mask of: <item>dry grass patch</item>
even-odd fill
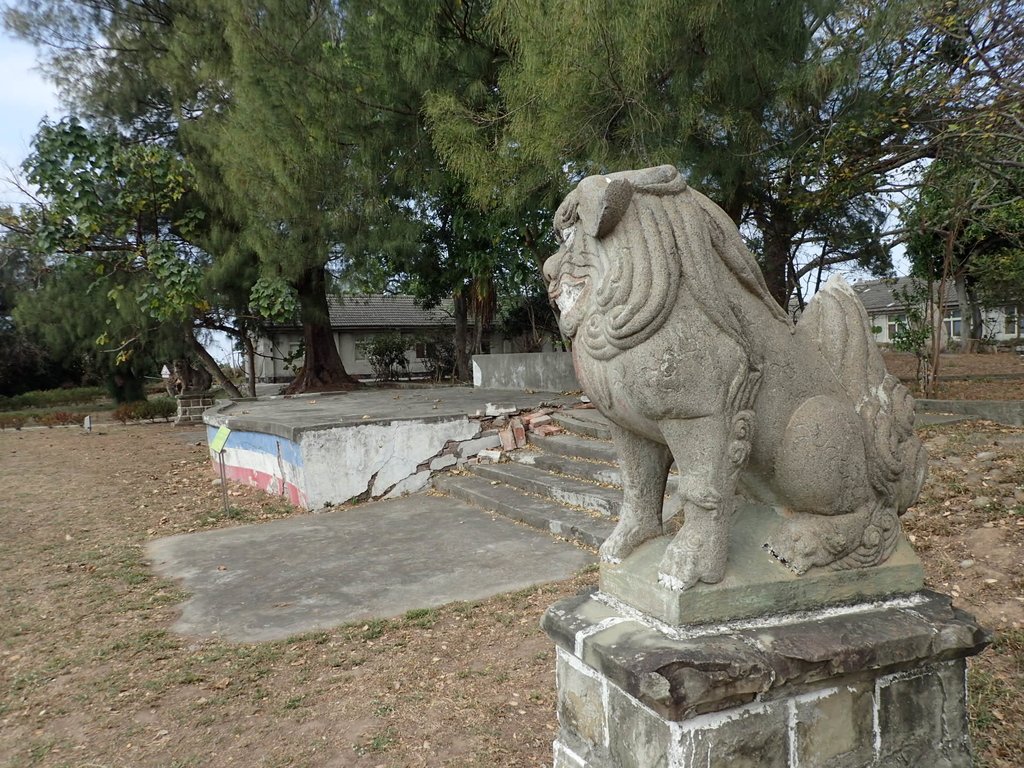
[[[542,611],[553,602],[595,581],[592,571],[569,581],[475,602],[412,611],[399,618],[364,622],[269,643],[239,645],[170,634],[183,595],[175,584],[153,576],[143,559],[143,545],[156,536],[300,514],[279,500],[249,489],[232,488],[229,511],[223,511],[201,433],[160,425],[104,428],[89,435],[73,428],[0,433],[0,529],[5,535],[0,554],[0,766],[26,766],[352,766],[359,768],[422,766],[517,767],[549,765],[555,724],[552,644],[537,627]],[[972,712],[980,765],[999,768],[1018,764],[1024,750],[1019,725],[1024,719],[1021,677],[1023,637],[1020,623],[1022,517],[1014,489],[1024,477],[1024,431],[971,425],[929,429],[925,434],[936,458],[925,496],[907,521],[935,588],[959,595],[958,602],[1001,631],[1000,641],[971,666]]]

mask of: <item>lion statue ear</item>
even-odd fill
[[[583,180],[578,187],[578,218],[585,234],[598,238],[604,237],[618,224],[627,209],[633,194],[633,186],[627,179],[602,176],[594,176]]]

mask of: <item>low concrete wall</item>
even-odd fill
[[[426,487],[433,472],[465,463],[483,450],[500,446],[500,438],[490,419],[450,416],[442,418],[360,424],[302,430],[291,439],[276,433],[233,428],[223,450],[226,478],[282,497],[293,504],[314,510],[343,503],[354,498],[392,498],[421,490]],[[213,440],[219,426],[227,423],[227,417],[216,407],[205,414],[209,443]],[[219,457],[211,450],[211,458],[215,472],[219,469]]]
[[[945,400],[916,399],[915,403],[918,410],[923,412],[952,414],[970,416],[993,421],[1002,424],[1010,426],[1024,426],[1024,401]]]
[[[505,389],[525,389],[558,392],[575,391],[580,389],[573,365],[571,352],[541,352],[530,353],[477,355],[473,357],[474,387]]]

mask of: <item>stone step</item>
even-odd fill
[[[508,455],[514,461],[560,475],[564,475],[590,482],[622,487],[621,471],[617,466],[571,457],[532,451],[516,451]],[[666,487],[666,495],[671,495],[676,491],[678,477],[674,474],[669,475]]]
[[[507,485],[478,476],[443,474],[435,476],[433,483],[436,489],[452,497],[574,542],[595,548],[599,547],[615,527],[612,521],[562,506],[552,501],[529,495]]]
[[[568,432],[587,437],[607,440],[611,440],[611,432],[606,419],[599,413],[590,409],[578,409],[567,411],[556,411],[551,414],[553,421]]]
[[[590,482],[606,484],[622,487],[621,472],[618,467],[604,463],[562,455],[530,450],[519,450],[508,454],[510,459],[516,462],[551,472],[572,477]]]
[[[519,463],[480,464],[469,467],[473,473],[489,480],[494,480],[532,494],[549,498],[561,504],[593,510],[606,517],[617,517],[622,501],[622,490],[603,487],[571,478],[555,475],[543,469]]]
[[[617,465],[618,457],[615,448],[610,442],[596,439],[591,439],[567,434],[544,436],[530,434],[529,439],[530,444],[549,454],[555,454],[563,456],[576,457]]]

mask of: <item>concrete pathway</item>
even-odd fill
[[[147,556],[159,574],[180,580],[191,595],[174,629],[182,634],[218,637],[237,642],[267,641],[359,620],[398,616],[411,609],[431,607],[455,601],[472,600],[568,577],[595,560],[593,556],[571,545],[450,498],[416,495],[394,500],[366,504],[348,510],[158,539],[148,545]]]

